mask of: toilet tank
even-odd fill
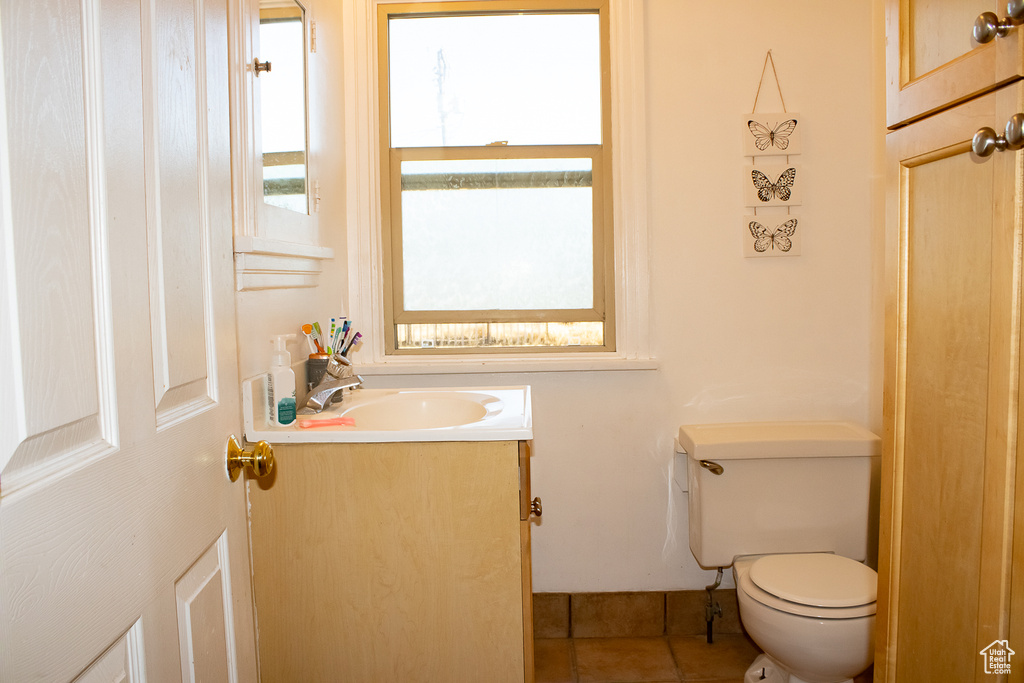
[[[678,441],[687,454],[687,476],[689,491],[689,541],[691,550],[700,565],[707,568],[730,566],[735,556],[795,552],[833,552],[862,562],[867,557],[869,533],[869,504],[877,504],[877,480],[880,438],[858,425],[844,422],[777,422],[688,425],[680,427]]]

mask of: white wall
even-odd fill
[[[703,588],[714,576],[696,566],[687,546],[686,496],[672,486],[673,440],[680,424],[692,422],[787,419],[849,419],[880,430],[882,301],[880,239],[884,197],[881,181],[883,151],[883,17],[880,2],[824,3],[813,0],[769,0],[737,7],[714,0],[646,0],[646,61],[653,350],[660,363],[656,371],[396,377],[371,377],[369,386],[528,384],[533,386],[535,431],[532,489],[544,500],[544,516],[533,532],[533,578],[535,591],[617,591]],[[772,48],[788,109],[802,114],[804,152],[800,159],[806,183],[802,209],[803,253],[794,259],[746,259],[742,257],[743,215],[742,185],[749,159],[742,156],[742,118],[751,108],[767,49]],[[770,111],[781,106],[768,74],[757,111]]]

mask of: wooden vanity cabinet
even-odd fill
[[[970,48],[970,26],[979,11],[1005,12],[995,2],[925,2],[921,0],[890,0],[887,4],[889,105],[890,120],[928,114],[887,133],[885,372],[883,407],[884,431],[881,483],[879,585],[874,674],[876,682],[1005,680],[986,671],[986,649],[1003,644],[1020,652],[1024,637],[1024,454],[1024,402],[1020,401],[1024,258],[1024,151],[1002,151],[980,160],[970,153],[974,132],[987,126],[1000,133],[1011,116],[1024,110],[1024,81],[1019,79],[1024,25],[982,47]],[[929,71],[907,82],[907,61],[929,58]],[[1014,658],[1010,680],[1023,681],[1024,666]]]
[[[529,682],[533,681],[532,606],[529,512],[529,443],[514,441],[475,442],[275,445],[276,471],[269,479],[248,482],[250,529],[261,680],[267,683],[294,681],[313,682]]]

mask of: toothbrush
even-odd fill
[[[330,426],[355,426],[355,419],[351,417],[340,416],[338,417],[319,419],[298,419],[298,426],[303,429]]]
[[[313,336],[313,327],[309,324],[305,324],[300,328],[306,337],[312,355],[320,352]]]
[[[341,329],[340,339],[336,347],[340,350],[344,349],[348,338],[348,334],[350,330],[350,325],[347,320]]]
[[[343,356],[347,357],[349,351],[353,346],[359,342],[362,336],[361,333],[357,332],[342,352]]]
[[[315,331],[315,335],[314,339],[317,343],[320,352],[324,352],[323,349],[323,337],[321,329],[318,322],[314,322],[312,325]]]
[[[343,332],[348,326],[348,321],[342,322],[345,318],[343,317],[338,320],[339,324],[332,334],[332,346],[335,352],[343,348],[344,338]]]
[[[331,322],[330,331],[328,336],[329,344],[326,349],[327,353],[330,354],[332,353],[332,349],[336,347],[335,340],[336,322],[336,318],[332,317]]]

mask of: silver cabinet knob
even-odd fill
[[[991,127],[983,127],[976,132],[973,137],[971,147],[973,153],[978,157],[984,158],[989,156],[996,151],[1004,151],[1007,147],[1007,142],[1004,136],[998,135]]]
[[[990,42],[998,37],[1005,37],[1012,28],[1024,21],[1024,0],[1008,0],[1006,8],[1007,16],[1001,20],[994,12],[984,12],[977,17],[973,27],[973,36],[975,41],[982,44]]]
[[[986,11],[978,16],[974,23],[972,35],[975,41],[982,44],[990,42],[998,37],[1005,37],[1014,24],[1010,19],[1001,19],[993,12]]]
[[[1017,113],[1009,119],[1004,130],[1004,137],[1007,143],[1007,149],[1015,151],[1024,148],[1024,113]]]
[[[973,135],[971,147],[972,151],[977,157],[985,158],[997,151],[1014,151],[1024,148],[1024,114],[1019,113],[1011,117],[1005,126],[1003,135],[998,135],[992,128],[986,127],[980,129]]]
[[[1007,5],[1007,12],[1008,18],[1019,24],[1020,23],[1024,22],[1024,0],[1008,0]]]

